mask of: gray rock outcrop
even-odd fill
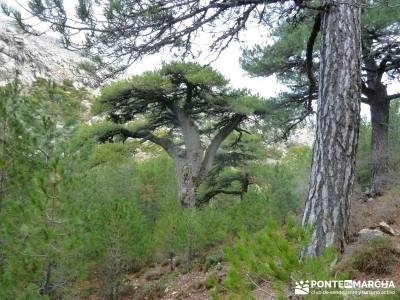
[[[66,80],[71,81],[74,85],[94,88],[98,85],[96,81],[88,77],[86,73],[77,66],[87,60],[76,52],[67,50],[54,38],[45,35],[39,36],[33,36],[25,33],[15,25],[13,21],[4,17],[0,17],[0,85],[4,84],[15,79],[19,80],[24,84],[29,84],[39,77],[51,79],[56,82],[61,83]]]

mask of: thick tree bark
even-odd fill
[[[184,110],[176,108],[177,114],[180,125],[182,129],[185,148],[183,157],[178,156],[175,158],[177,191],[178,200],[183,208],[194,208],[196,205],[196,195],[197,189],[201,181],[199,175],[201,164],[203,157],[203,151],[199,131],[197,126],[190,115],[186,114]]]
[[[387,180],[386,176],[389,153],[388,146],[388,133],[390,102],[386,100],[386,96],[382,99],[378,99],[374,101],[371,101],[370,107],[372,131],[371,136],[372,165],[371,174],[371,181],[369,195],[374,196],[380,194]]]
[[[180,203],[183,208],[194,208],[196,205],[196,194],[198,186],[194,179],[196,177],[193,173],[193,166],[191,162],[185,159],[178,159],[175,161],[176,171],[176,182],[177,196]]]
[[[202,148],[200,135],[198,127],[190,115],[186,114],[183,110],[179,109],[177,113],[181,128],[182,128],[183,136],[185,147],[185,155],[186,159],[191,166],[193,176],[197,176],[199,172],[201,166],[201,162],[203,158],[203,148]]]
[[[313,160],[308,193],[303,218],[303,224],[312,224],[312,234],[310,242],[304,251],[303,255],[320,255],[326,246],[332,245],[343,251],[345,240],[345,232],[348,222],[350,207],[349,197],[354,177],[355,158],[358,135],[359,117],[361,93],[360,67],[361,55],[361,30],[360,23],[361,9],[357,0],[353,0],[342,2],[330,0],[321,2],[325,8],[322,16],[321,31],[321,50],[320,73],[316,139],[313,152]]]
[[[381,61],[379,65],[374,57],[368,56],[368,53],[364,53],[364,64],[366,68],[366,84],[362,84],[362,92],[366,97],[364,102],[370,106],[371,120],[372,129],[371,136],[371,151],[372,161],[370,187],[369,188],[368,195],[372,197],[380,194],[385,183],[388,159],[389,154],[388,145],[389,116],[390,108],[390,99],[388,95],[386,85],[381,81],[384,73],[384,61]],[[372,49],[372,40],[368,40],[368,49]]]
[[[176,173],[177,195],[182,207],[187,208],[194,208],[200,204],[196,196],[197,190],[199,186],[204,180],[212,168],[217,152],[221,144],[229,135],[246,117],[238,114],[233,116],[231,120],[224,126],[218,132],[211,141],[207,149],[204,150],[201,144],[199,131],[197,126],[191,118],[182,110],[178,112],[179,120],[183,133],[185,148],[185,155],[180,157],[178,156],[175,157]]]
[[[390,109],[390,101],[392,96],[388,95],[386,85],[382,83],[382,78],[384,71],[381,66],[382,62],[378,65],[375,59],[371,57],[367,57],[364,62],[367,72],[367,81],[362,86],[362,92],[366,97],[363,101],[370,106],[372,131],[371,134],[371,154],[372,158],[371,177],[368,196],[373,197],[380,194],[386,182],[386,176],[388,159],[389,155],[388,144],[389,117]]]
[[[211,141],[210,145],[205,152],[203,161],[202,161],[199,173],[199,179],[203,179],[208,173],[211,169],[215,159],[218,150],[223,141],[232,133],[246,117],[240,114],[235,114],[237,115],[232,116],[231,120],[223,127],[220,130]]]

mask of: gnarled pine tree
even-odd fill
[[[227,80],[219,73],[211,68],[192,63],[173,62],[156,71],[143,73],[130,79],[114,83],[104,88],[94,107],[96,113],[106,113],[108,117],[116,126],[99,134],[97,139],[101,142],[111,141],[115,136],[119,136],[123,139],[132,138],[151,142],[163,148],[175,162],[176,170],[176,181],[178,198],[182,206],[192,208],[205,201],[196,198],[197,189],[215,165],[217,153],[224,140],[234,131],[242,132],[241,126],[247,126],[243,123],[251,115],[262,113],[263,104],[262,100],[243,91],[234,91],[229,89]],[[140,121],[140,125],[131,125],[134,120]]]

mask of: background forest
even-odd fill
[[[147,266],[178,258],[189,268],[197,264],[215,264],[222,259],[221,245],[270,227],[270,221],[283,225],[289,216],[298,214],[302,207],[307,185],[310,161],[310,147],[293,144],[271,146],[249,134],[247,145],[257,157],[243,165],[225,167],[219,176],[223,179],[239,171],[251,173],[252,183],[243,197],[219,194],[206,206],[197,210],[188,210],[180,206],[177,200],[173,161],[160,147],[134,140],[116,140],[111,143],[100,143],[95,139],[108,125],[103,123],[88,125],[83,121],[87,112],[80,100],[92,97],[85,89],[76,89],[68,84],[58,85],[46,80],[39,80],[24,92],[18,83],[10,84],[1,88],[1,123],[3,129],[2,152],[2,172],[8,176],[2,179],[1,226],[1,297],[5,299],[22,298],[77,298],[91,295],[90,281],[94,278],[99,281],[103,298],[115,298],[124,288],[124,274],[139,271]],[[356,190],[361,190],[368,186],[370,171],[370,122],[364,120],[360,134]],[[397,174],[399,163],[400,120],[399,103],[395,102],[391,108],[390,147],[390,165],[392,174]],[[226,145],[234,141],[227,139]]]

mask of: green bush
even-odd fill
[[[68,185],[65,173],[57,162],[52,162],[47,169],[40,170],[34,173],[29,195],[22,202],[7,203],[5,214],[1,221],[0,239],[4,245],[2,249],[4,260],[1,270],[0,283],[1,281],[0,298],[9,299],[34,299],[52,297],[56,298],[66,294],[72,294],[75,292],[69,289],[70,285],[77,279],[82,279],[82,274],[87,271],[87,263],[84,255],[84,241],[82,233],[80,216],[76,214],[74,203],[69,202]]]
[[[86,263],[77,263],[82,260],[82,238],[79,225],[80,218],[76,211],[75,203],[71,202],[69,188],[73,181],[70,175],[68,160],[67,141],[79,123],[81,107],[80,101],[88,96],[85,90],[77,90],[70,86],[57,84],[40,79],[23,92],[16,83],[0,88],[0,122],[3,129],[2,144],[0,159],[0,169],[7,181],[1,183],[6,187],[0,196],[0,255],[1,259],[0,270],[0,299],[43,299],[61,297],[65,293],[74,295],[68,288],[73,281],[78,280],[85,271]]]
[[[270,221],[264,229],[254,234],[250,235],[246,233],[241,234],[240,239],[231,247],[225,248],[225,257],[229,265],[228,273],[222,284],[215,287],[214,294],[218,290],[228,294],[231,299],[254,299],[252,292],[263,282],[268,281],[272,282],[272,287],[280,298],[284,299],[292,294],[291,288],[294,281],[318,279],[323,280],[332,279],[330,267],[336,259],[336,253],[333,249],[329,248],[320,256],[316,258],[310,257],[306,257],[304,261],[299,261],[300,253],[308,241],[309,231],[294,223],[293,219],[289,219],[282,229],[276,222]]]
[[[254,163],[252,166],[251,172],[254,176],[255,183],[244,197],[254,204],[261,212],[253,211],[255,217],[262,214],[273,216],[274,219],[280,223],[284,220],[286,215],[290,213],[299,213],[307,190],[311,151],[309,147],[292,145],[294,146],[289,146],[282,158],[273,163],[266,164]],[[255,228],[258,230],[265,226],[265,220],[261,227]],[[266,208],[261,202],[267,202]],[[252,219],[249,213],[247,220]],[[253,205],[248,203],[249,206]]]
[[[152,254],[151,233],[145,218],[136,207],[135,203],[127,199],[114,199],[106,202],[94,204],[91,209],[84,225],[89,233],[87,241],[87,249],[92,249],[91,257],[99,265],[102,283],[102,288],[104,296],[108,299],[113,299],[117,297],[123,273],[130,270],[136,271],[145,266],[150,260]]]
[[[205,282],[205,286],[207,289],[211,289],[216,287],[219,283],[217,275],[213,272],[211,272],[206,278]],[[215,293],[216,292],[212,293],[215,294]]]
[[[377,237],[367,242],[352,255],[351,266],[358,271],[363,272],[370,274],[383,275],[390,274],[398,261],[400,257],[400,253],[396,249],[393,244],[389,237]]]
[[[363,191],[369,186],[370,182],[372,162],[371,161],[371,126],[370,122],[366,120],[362,120],[360,125],[358,146],[357,153],[357,161],[356,168],[355,172],[356,182]]]
[[[172,204],[170,208],[163,212],[155,224],[154,237],[158,244],[157,248],[159,256],[163,257],[178,256],[182,256],[186,262],[190,262],[203,251],[212,246],[225,241],[228,237],[228,226],[224,217],[230,218],[221,211],[210,208],[206,208],[201,211],[190,211],[182,209],[176,204]]]
[[[223,256],[224,258],[222,251],[216,251],[218,252],[214,252],[207,255],[204,260],[204,264],[203,268],[206,272],[212,267],[216,265],[217,265],[223,261]]]

